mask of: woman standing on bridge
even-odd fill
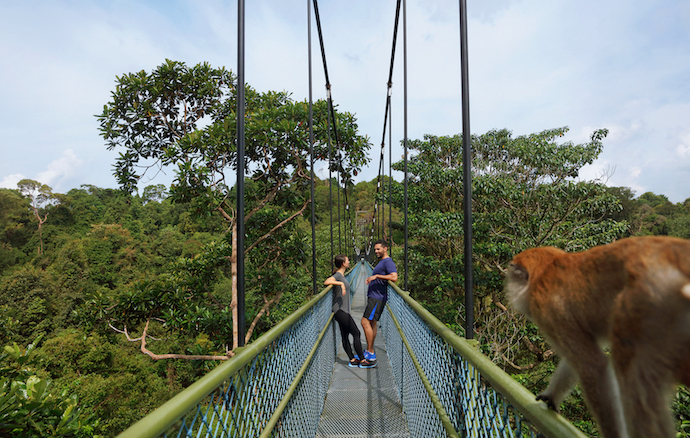
[[[324,281],[324,285],[332,285],[333,299],[332,311],[334,312],[334,319],[339,323],[343,347],[350,360],[349,367],[358,367],[363,354],[360,338],[360,332],[355,322],[350,314],[350,285],[344,274],[346,270],[350,267],[350,262],[347,256],[341,254],[334,257],[334,264],[337,269],[335,273]],[[349,335],[353,336],[354,347],[357,354],[354,355],[350,344]]]

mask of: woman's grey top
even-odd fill
[[[350,313],[350,285],[348,281],[340,272],[336,272],[332,277],[337,281],[343,282],[345,285],[345,295],[343,295],[340,285],[333,285],[332,289],[333,295],[333,301],[332,310],[335,314],[338,310],[342,310],[347,313]]]

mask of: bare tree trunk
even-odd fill
[[[231,263],[232,285],[232,298],[231,302],[233,325],[233,338],[232,351],[239,345],[238,311],[237,282],[238,281],[237,262],[238,258],[237,243],[237,223],[233,221],[232,230],[232,244]]]
[[[47,212],[42,220],[40,216],[37,207],[36,207],[32,205],[32,210],[33,210],[38,221],[38,225],[39,241],[38,255],[42,255],[43,253],[42,229],[42,225],[47,221],[48,214]]]

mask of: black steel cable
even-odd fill
[[[385,175],[384,166],[385,138],[388,121],[388,117],[391,107],[391,102],[392,80],[394,68],[395,55],[397,44],[397,36],[399,24],[401,5],[401,0],[398,0],[396,6],[395,23],[394,23],[389,74],[387,85],[386,107],[385,107],[381,149],[377,179],[377,184],[375,196],[373,221],[366,253],[369,254],[373,242],[374,232],[375,228],[377,233],[384,234],[384,223],[385,210],[383,207],[380,219],[380,229],[376,226],[379,215],[378,203],[379,193],[383,194],[383,175]],[[389,199],[389,212],[392,208],[391,204],[392,199]],[[392,150],[392,134],[391,137],[391,143],[389,146]],[[393,178],[391,174],[388,178]],[[384,199],[382,195],[381,199]]]
[[[244,197],[245,189],[244,185],[245,167],[245,101],[245,5],[244,0],[238,0],[238,65],[237,88],[237,197],[236,205],[237,209],[237,283],[238,347],[244,346],[246,329],[245,324],[245,274],[244,251],[245,231],[244,214],[245,204]]]
[[[473,280],[472,221],[472,187],[471,162],[472,158],[469,107],[468,51],[467,36],[467,12],[465,0],[460,0],[460,25],[461,67],[462,111],[463,139],[463,188],[464,204],[463,208],[464,214],[464,251],[465,267],[464,271],[465,279],[465,302],[466,320],[465,337],[472,340],[474,336]]]
[[[330,135],[330,113],[328,113],[327,120],[327,130],[328,152],[328,166],[329,178],[328,182],[329,188],[329,202],[330,224],[330,246],[331,250],[330,254],[331,272],[334,267],[334,254],[333,231],[333,206],[332,183],[333,181],[331,165],[332,161],[332,145]]]
[[[312,248],[312,281],[313,285],[312,294],[316,294],[317,290],[316,277],[316,245],[315,222],[315,185],[314,162],[314,142],[313,119],[313,93],[311,39],[311,10],[309,1],[307,1],[308,11],[308,76],[309,98],[309,131],[310,175],[311,179],[310,190],[311,214]]]
[[[318,0],[313,0],[314,9],[323,64],[327,90],[328,94],[328,108],[333,121],[333,130],[335,139],[336,149],[338,149],[340,143],[337,127],[337,120],[335,116],[331,90],[331,85],[328,72],[325,49],[325,45],[323,39],[323,35],[318,7]],[[349,205],[346,186],[348,182],[344,179],[343,174],[342,154],[338,151],[338,166],[342,181],[344,182],[343,186],[344,200],[346,211],[349,213]],[[350,215],[346,213],[347,225],[349,225],[352,238],[353,249],[356,249],[354,234],[354,228],[352,225]],[[331,164],[329,161],[329,167]]]
[[[408,112],[407,73],[407,31],[406,8],[406,0],[403,0],[403,70],[404,84],[403,88],[404,102],[404,161],[404,246],[404,289],[408,290],[408,200]]]

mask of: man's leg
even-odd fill
[[[378,324],[377,320],[373,319],[375,320],[370,320],[369,323],[372,332],[371,341],[371,348],[368,350],[373,353],[374,353],[374,344],[377,333]]]
[[[376,332],[375,331],[376,327],[376,323],[369,320],[365,317],[362,317],[361,323],[364,331],[367,344],[367,349],[370,353],[374,353],[374,341]]]

